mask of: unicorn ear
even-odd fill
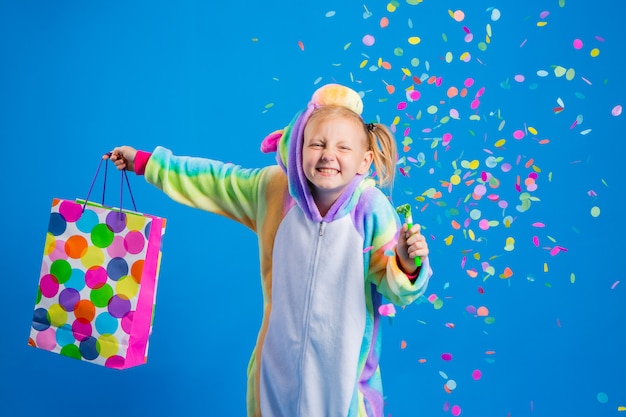
[[[325,106],[330,105],[346,107],[361,116],[363,109],[363,103],[359,94],[350,88],[339,84],[327,84],[316,90],[312,96],[311,103],[317,106]]]
[[[273,132],[264,138],[261,144],[261,152],[266,153],[276,152],[278,148],[278,144],[283,134],[283,130],[281,129]]]

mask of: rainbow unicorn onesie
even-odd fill
[[[173,199],[189,206],[226,216],[252,229],[258,236],[264,308],[262,323],[248,369],[247,408],[249,417],[383,417],[383,399],[379,360],[381,345],[379,308],[385,299],[403,307],[422,295],[432,273],[428,259],[424,260],[417,277],[412,280],[399,268],[395,253],[400,220],[389,200],[368,176],[357,175],[326,214],[320,215],[301,167],[304,126],[316,106],[341,105],[361,114],[363,104],[358,93],[342,85],[330,84],[317,89],[306,108],[297,114],[287,127],[268,136],[262,144],[262,151],[277,151],[277,165],[256,169],[246,169],[236,165],[207,159],[175,156],[167,149],[158,146],[152,153],[138,152],[135,162],[135,170]]]

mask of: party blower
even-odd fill
[[[406,204],[399,206],[396,208],[396,212],[404,216],[404,219],[407,224],[409,230],[412,227],[413,223],[410,204]],[[421,265],[421,259],[419,256],[414,258],[416,267],[420,267]]]

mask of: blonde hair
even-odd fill
[[[318,119],[323,120],[335,117],[344,117],[353,119],[362,125],[367,142],[367,147],[373,154],[373,161],[376,177],[376,181],[380,187],[392,188],[395,177],[395,172],[397,157],[397,147],[395,139],[392,133],[385,125],[378,123],[365,123],[360,115],[343,106],[334,106],[330,105],[319,107],[313,111],[307,123]]]

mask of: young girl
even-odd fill
[[[366,124],[361,117],[362,101],[358,93],[342,85],[329,84],[316,91],[307,107],[283,130],[275,132],[263,141],[262,151],[277,151],[277,165],[256,169],[245,169],[235,165],[206,159],[174,156],[169,150],[158,146],[151,154],[125,146],[115,148],[110,157],[118,168],[135,171],[175,200],[193,207],[224,215],[244,224],[256,232],[258,237],[264,306],[263,320],[248,369],[247,407],[249,416],[279,417],[316,416],[383,416],[383,400],[379,361],[381,348],[379,307],[385,298],[400,306],[408,305],[422,294],[432,273],[427,256],[428,246],[419,226],[401,226],[393,206],[368,175],[372,162],[380,185],[390,185],[393,180],[396,158],[395,139],[382,124]],[[421,257],[421,267],[416,268],[415,257]]]

